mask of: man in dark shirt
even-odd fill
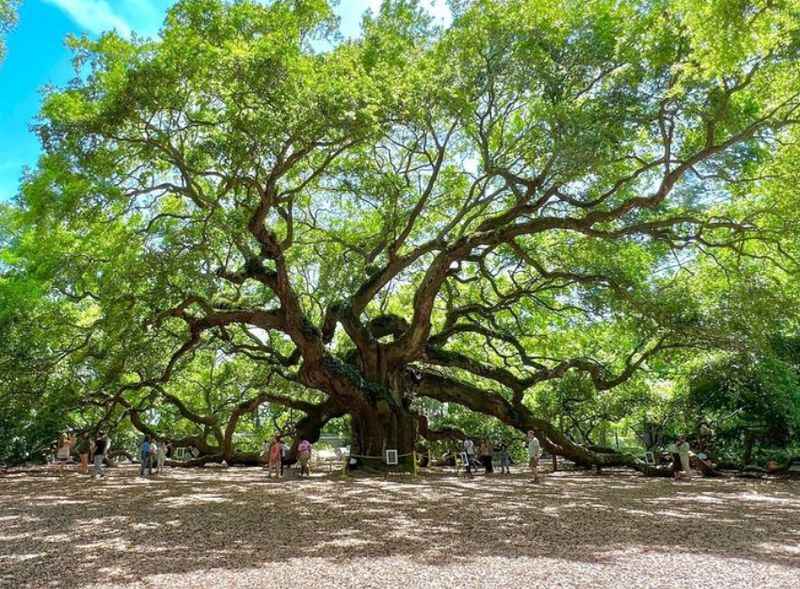
[[[107,435],[102,431],[98,431],[94,442],[95,448],[94,458],[95,472],[95,477],[104,477],[103,468],[103,463],[107,452],[109,448],[109,440]]]

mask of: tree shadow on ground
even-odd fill
[[[800,574],[800,484],[713,479],[680,484],[619,471],[600,476],[582,472],[559,472],[534,486],[525,474],[462,479],[450,473],[413,478],[340,478],[337,473],[304,479],[269,480],[261,469],[195,470],[172,469],[162,476],[147,480],[138,478],[134,467],[119,467],[99,482],[73,472],[59,477],[29,473],[0,476],[0,581],[35,586],[137,581],[154,572],[180,574],[219,568],[251,568],[303,558],[320,558],[343,563],[350,559],[402,556],[429,566],[451,565],[481,557],[524,558],[544,557],[611,567],[632,550],[647,553],[690,552],[793,568]]]

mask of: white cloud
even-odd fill
[[[106,0],[44,0],[56,6],[62,10],[81,27],[94,34],[98,34],[115,28],[121,35],[129,36],[131,32],[131,27],[126,20],[114,12]]]

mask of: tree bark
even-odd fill
[[[381,399],[374,403],[359,407],[351,412],[352,424],[352,445],[351,456],[357,458],[361,467],[370,470],[382,470],[385,466],[385,449],[397,449],[399,460],[398,468],[410,471],[413,467],[413,453],[416,446],[418,416],[402,404],[393,403],[385,399]]]
[[[306,440],[313,444],[319,440],[322,429],[333,418],[340,417],[346,413],[346,408],[332,397],[316,406],[305,408],[306,415],[298,421],[295,427],[295,438],[289,452],[287,459],[287,464],[294,464],[297,460],[297,448],[302,440]]]
[[[743,462],[745,466],[750,465],[752,461],[752,454],[753,448],[755,441],[755,433],[751,431],[747,431],[745,435],[744,445]]]

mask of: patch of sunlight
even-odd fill
[[[334,540],[319,543],[315,549],[316,550],[323,551],[328,548],[340,548],[347,547],[349,548],[369,545],[371,541],[355,538],[342,538]]]
[[[666,516],[681,519],[696,519],[700,515],[692,512],[684,513],[672,510],[665,510],[661,509],[655,513],[659,516]]]
[[[47,542],[70,542],[73,540],[73,536],[69,534],[62,533],[60,534],[53,534],[39,537],[41,540]]]
[[[780,553],[800,556],[800,545],[789,545],[779,544],[772,542],[764,542],[756,545],[756,547],[761,549],[771,554],[776,554]]]
[[[760,494],[753,491],[746,492],[740,493],[731,496],[733,499],[737,499],[751,503],[791,504],[795,504],[800,505],[800,501],[793,497],[783,497]]]
[[[14,561],[19,561],[19,562],[48,556],[46,552],[41,552],[39,553],[35,553],[12,555],[8,555],[3,557],[4,559]]]
[[[181,496],[180,497],[166,498],[159,501],[160,504],[173,507],[185,507],[188,503],[197,504],[210,503],[215,504],[228,502],[230,500],[215,494],[203,493],[197,492]]]
[[[718,504],[725,504],[727,501],[723,498],[705,493],[697,495],[692,495],[688,496],[693,503]]]
[[[626,514],[635,515],[648,516],[652,516],[652,511],[647,510],[633,509],[621,508],[617,508],[622,512]]]
[[[126,522],[129,519],[125,516],[106,516],[98,518],[90,518],[84,519],[79,522],[79,526],[85,526],[95,528],[106,528],[110,524],[115,522],[122,523]]]
[[[112,538],[105,538],[101,541],[82,544],[81,549],[87,552],[93,553],[102,552],[108,550],[120,552],[126,552],[130,550],[132,546],[130,542],[118,537]]]
[[[30,533],[21,533],[23,534],[5,535],[0,535],[0,540],[5,541],[12,541],[21,540],[32,536]]]
[[[142,522],[140,523],[135,523],[131,525],[131,529],[138,530],[158,530],[162,524],[159,522]],[[150,550],[148,547],[148,551]]]

